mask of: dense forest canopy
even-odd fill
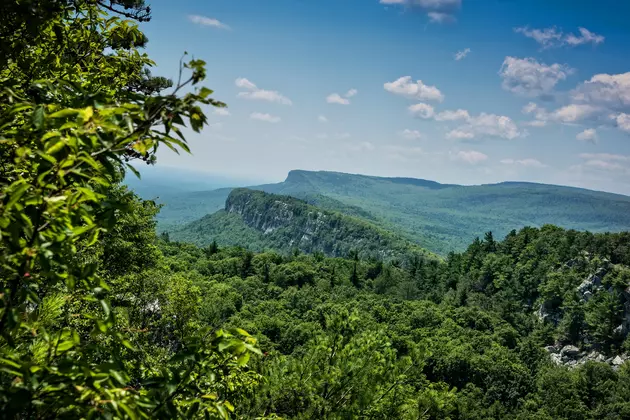
[[[182,64],[179,81],[151,77],[151,60],[141,51],[147,40],[136,24],[150,19],[150,8],[140,0],[11,0],[0,3],[0,288],[0,413],[9,419],[88,418],[176,418],[553,419],[622,419],[630,417],[630,338],[630,233],[582,233],[549,225],[512,231],[501,241],[489,232],[470,243],[465,251],[433,259],[420,250],[389,258],[347,247],[330,257],[321,252],[253,252],[246,247],[221,247],[214,242],[201,246],[177,241],[156,232],[157,203],[141,199],[120,183],[134,165],[156,162],[161,147],[188,151],[182,128],[203,129],[205,107],[225,107],[202,85],[206,63],[194,59]],[[334,239],[346,245],[362,234],[368,242],[382,233],[360,218],[361,210],[346,204],[330,217],[339,222],[354,221]],[[255,194],[261,205],[290,202],[307,214],[319,211],[312,204]]]

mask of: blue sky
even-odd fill
[[[517,180],[562,184],[630,194],[630,40],[630,3],[617,1],[459,0],[184,0],[177,1],[152,0],[153,20],[142,27],[149,38],[148,53],[158,63],[154,73],[174,78],[183,51],[208,62],[207,86],[215,90],[215,98],[227,103],[229,115],[219,115],[208,109],[211,125],[202,134],[190,135],[193,156],[162,155],[159,162],[166,166],[194,169],[225,176],[272,181],[282,180],[290,169],[329,170],[387,176],[410,176],[452,183],[471,184]]]

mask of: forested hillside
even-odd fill
[[[491,234],[473,242],[463,254],[452,254],[443,262],[415,259],[387,262],[303,255],[282,256],[272,252],[254,254],[242,248],[197,247],[173,242],[161,244],[169,268],[193,280],[200,297],[197,315],[203,324],[242,326],[258,338],[264,356],[253,365],[266,379],[239,407],[239,415],[249,418],[260,412],[273,412],[285,418],[384,418],[549,419],[626,418],[630,413],[630,363],[625,363],[630,346],[627,330],[630,325],[630,258],[628,234],[589,234],[547,226],[541,229],[528,228],[510,233],[503,241],[496,241]]]
[[[248,249],[255,251],[272,250],[289,253],[295,250],[308,253],[320,252],[328,256],[346,256],[353,252],[363,258],[374,258],[382,260],[399,259],[413,253],[426,257],[437,258],[413,243],[361,219],[336,212],[323,210],[294,198],[245,189],[234,189],[225,202],[225,209],[205,217],[169,234],[172,239],[195,243],[204,247],[214,242],[220,245],[246,245]]]
[[[576,188],[540,184],[507,182],[499,184],[472,186],[451,185],[411,178],[386,178],[330,172],[296,171],[291,171],[283,183],[248,187],[253,189],[300,198],[325,209],[344,212],[351,211],[353,215],[369,220],[383,228],[403,235],[428,250],[443,255],[451,251],[461,251],[475,238],[491,230],[500,238],[513,229],[528,226],[540,227],[546,224],[554,224],[564,228],[597,232],[625,231],[630,225],[630,197]],[[157,217],[162,229],[167,230],[219,210],[229,193],[229,189],[182,194],[173,199],[164,200],[164,214]]]

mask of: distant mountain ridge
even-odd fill
[[[400,258],[411,253],[420,254],[430,258],[437,258],[415,244],[364,220],[328,210],[323,210],[297,198],[272,194],[250,189],[239,188],[231,191],[226,201],[224,210],[206,216],[171,233],[170,237],[176,240],[193,242],[203,246],[215,241],[220,245],[243,245],[255,251],[270,249],[287,253],[295,249],[308,253],[320,252],[327,256],[338,257],[346,257],[355,250],[362,258],[375,258],[385,260]]]
[[[564,228],[597,232],[615,232],[628,230],[630,226],[630,197],[621,195],[572,187],[522,182],[513,182],[468,186],[449,184],[414,178],[390,178],[322,171],[292,170],[284,182],[247,187],[251,189],[295,197],[322,208],[339,212],[363,219],[406,238],[431,251],[444,255],[451,251],[460,251],[476,237],[492,230],[497,238],[503,237],[512,230],[528,226],[539,227],[550,223]],[[158,218],[161,230],[171,230],[223,208],[231,188],[211,191],[179,194],[171,200],[165,200],[165,208]]]

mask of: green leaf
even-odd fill
[[[33,112],[32,117],[32,123],[37,130],[41,129],[43,125],[44,121],[44,106],[40,106]]]
[[[63,109],[49,115],[49,118],[66,118],[74,116],[76,116],[80,111],[75,109],[69,108],[65,109]]]

